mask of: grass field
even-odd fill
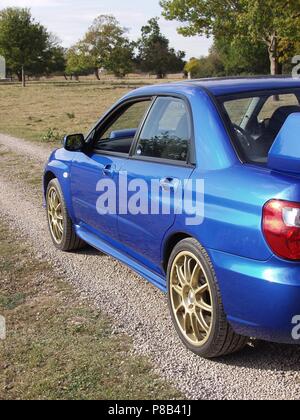
[[[164,80],[130,78],[122,80],[110,80],[96,81],[83,78],[81,82],[59,80],[59,79],[37,82],[28,82],[26,88],[22,88],[19,83],[0,84],[0,132],[29,140],[58,144],[65,134],[76,133],[87,133],[89,129],[111,105],[128,92],[139,87],[151,84],[181,80],[174,78]]]
[[[25,89],[18,84],[0,84],[0,132],[31,140],[58,143],[66,133],[85,133],[114,102],[129,91],[146,83],[146,81],[130,81],[121,82],[83,82],[79,83],[73,82],[61,82],[29,83]]]
[[[0,132],[13,135],[24,139],[48,143],[55,145],[60,143],[65,134],[76,133],[87,133],[89,129],[111,105],[128,92],[144,85],[179,80],[175,79],[161,81],[150,79],[135,79],[131,78],[124,80],[112,80],[96,81],[85,79],[80,82],[58,80],[35,82],[29,82],[24,90],[18,83],[8,84],[0,84]],[[260,119],[269,118],[278,107],[284,105],[294,105],[298,104],[294,95],[285,95],[280,98],[280,102],[274,102],[271,97],[260,115]],[[239,125],[241,119],[241,115],[245,113],[250,103],[247,98],[239,101],[229,102],[226,107],[233,121]]]

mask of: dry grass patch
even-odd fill
[[[64,134],[80,132],[85,133],[116,100],[124,95],[130,90],[138,86],[125,84],[79,83],[66,82],[54,83],[29,83],[25,89],[16,84],[0,85],[0,132],[29,140],[49,142],[58,144]]]
[[[66,81],[60,77],[39,82],[28,82],[25,89],[18,83],[0,84],[0,133],[4,133],[29,140],[45,142],[58,145],[65,134],[76,133],[87,133],[90,128],[100,118],[103,113],[121,97],[132,90],[145,85],[157,84],[182,80],[181,75],[170,75],[168,80],[160,80],[145,78],[109,79],[98,81],[88,78],[82,77],[80,82]]]
[[[9,181],[16,182],[23,182],[31,187],[33,187],[36,192],[40,193],[41,201],[42,203],[42,189],[43,169],[44,171],[43,165],[32,158],[22,155],[17,154],[13,152],[6,147],[0,144],[0,157],[1,175],[6,177]]]
[[[130,356],[132,342],[126,335],[113,332],[110,320],[89,307],[86,302],[82,302],[67,284],[55,275],[50,265],[34,258],[32,251],[26,244],[22,245],[22,239],[16,236],[2,220],[0,224],[0,314],[5,316],[7,324],[7,339],[0,342],[0,399],[158,399],[165,399],[181,398],[179,393],[152,373],[151,365],[145,358]]]

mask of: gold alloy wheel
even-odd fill
[[[49,224],[52,236],[57,244],[59,244],[62,242],[64,229],[63,226],[63,221],[62,204],[58,194],[55,188],[51,187],[48,192],[47,199],[47,209]]]
[[[213,323],[213,309],[211,289],[201,264],[196,256],[190,252],[184,251],[177,255],[172,265],[170,279],[170,294],[172,309],[177,323],[183,335],[188,342],[194,346],[199,347],[203,346],[207,341],[210,335]]]

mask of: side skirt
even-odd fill
[[[83,227],[77,225],[75,227],[77,235],[83,240],[90,245],[100,251],[118,260],[126,265],[155,286],[165,293],[167,292],[166,282],[165,278],[158,275],[139,263],[135,260],[110,245],[106,242],[102,240],[96,235]]]

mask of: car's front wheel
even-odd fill
[[[247,344],[247,339],[236,334],[227,321],[224,311],[217,279],[211,262],[207,253],[196,240],[189,238],[180,242],[173,251],[170,258],[168,268],[168,295],[169,305],[173,322],[178,333],[181,339],[188,348],[196,354],[205,358],[213,358],[232,353],[242,349]]]
[[[59,250],[68,251],[77,250],[85,246],[85,244],[77,235],[71,219],[69,216],[59,181],[56,179],[52,179],[47,188],[46,197],[47,219],[50,233],[53,243]]]

